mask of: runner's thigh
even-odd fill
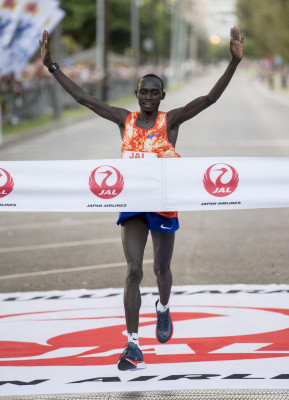
[[[136,215],[124,221],[121,228],[122,238],[123,247],[125,256],[128,263],[132,263],[137,264],[142,263],[144,251],[146,245],[148,234],[148,227],[146,222],[142,215]]]
[[[155,263],[155,267],[167,269],[169,266],[172,258],[173,252],[174,247],[175,233],[165,233],[157,231],[151,231],[151,233],[153,244],[154,255]]]

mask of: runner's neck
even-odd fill
[[[135,124],[136,126],[141,128],[148,129],[152,128],[155,126],[158,115],[158,111],[156,111],[152,113],[148,113],[141,111],[138,115],[137,120],[136,118]]]

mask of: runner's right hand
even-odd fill
[[[42,41],[40,40],[39,39],[39,43],[41,50],[41,58],[44,65],[48,68],[52,65],[53,61],[52,63],[50,52],[48,41],[48,31],[44,30],[43,33],[42,37]]]

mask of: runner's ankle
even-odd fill
[[[128,342],[131,342],[135,344],[139,347],[138,333],[128,333]]]

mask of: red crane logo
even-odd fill
[[[231,166],[227,164],[214,164],[208,168],[204,175],[203,183],[205,188],[208,193],[214,196],[219,197],[224,197],[229,195],[233,193],[236,189],[238,185],[239,181],[239,177],[237,171]],[[219,170],[222,173],[218,173]]]
[[[0,168],[0,198],[4,197],[11,193],[14,187],[14,183],[13,179],[9,173],[5,170]],[[4,185],[3,182],[3,176],[4,178]]]
[[[89,181],[89,186],[92,193],[98,197],[104,199],[111,199],[119,195],[122,191],[124,186],[124,182],[123,177],[119,171],[113,167],[109,166],[100,166],[93,170],[90,176]],[[107,176],[103,177],[104,173]]]

